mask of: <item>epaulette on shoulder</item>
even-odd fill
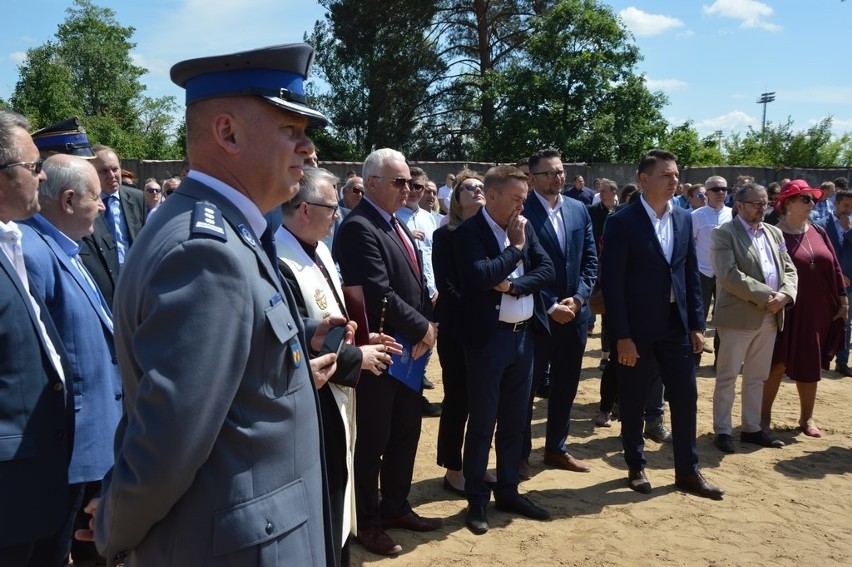
[[[190,238],[203,237],[211,237],[223,241],[227,241],[227,234],[225,228],[225,224],[221,212],[214,204],[204,201],[196,202],[191,218]]]

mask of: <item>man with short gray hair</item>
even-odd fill
[[[797,289],[797,273],[784,245],[784,239],[780,229],[762,222],[769,202],[766,191],[761,185],[746,183],[736,189],[735,200],[738,216],[712,230],[711,261],[717,280],[717,304],[714,319],[722,339],[718,352],[716,382],[713,400],[715,446],[724,453],[734,453],[731,412],[735,397],[736,379],[742,367],[742,417],[741,442],[776,448],[784,446],[782,441],[772,438],[760,428],[760,420],[763,385],[769,374],[776,335],[783,328],[785,306],[795,300]]]
[[[706,205],[692,211],[692,225],[701,284],[705,325],[709,315],[710,306],[716,290],[716,279],[710,259],[711,234],[716,227],[732,219],[732,209],[725,205],[728,189],[727,181],[722,176],[710,176],[704,184],[706,192]],[[704,352],[710,352],[719,348],[719,336],[714,335],[714,349],[705,344]],[[695,355],[695,366],[700,364],[701,352]]]
[[[435,346],[438,328],[432,321],[432,306],[425,283],[423,261],[410,230],[395,216],[406,204],[412,185],[411,172],[403,154],[388,147],[373,151],[364,161],[362,174],[365,186],[365,196],[343,221],[334,245],[334,254],[346,284],[363,286],[369,328],[401,338],[411,344],[411,359],[419,359]],[[384,555],[398,554],[402,550],[385,531],[388,527],[430,532],[442,526],[441,519],[423,518],[413,511],[408,499],[421,427],[421,381],[407,385],[384,369],[381,375],[360,381],[357,388],[356,422],[359,433],[356,442],[354,469],[357,508],[358,540],[371,552]],[[379,476],[381,476],[381,503],[379,495]]]
[[[27,245],[24,255],[31,291],[44,301],[55,324],[64,347],[68,354],[68,363],[73,371],[75,419],[74,448],[68,474],[71,494],[62,535],[65,555],[70,549],[74,519],[82,503],[88,485],[95,484],[90,490],[99,490],[99,483],[113,463],[112,438],[122,414],[122,387],[115,355],[112,316],[104,298],[78,255],[82,238],[93,233],[95,220],[105,207],[100,196],[100,186],[96,170],[89,161],[76,156],[57,154],[44,161],[44,170],[48,177],[40,186],[39,197],[41,213],[22,223],[21,230]]]
[[[60,358],[61,342],[42,300],[31,290],[23,253],[22,231],[15,222],[30,218],[39,211],[38,187],[46,178],[38,150],[28,132],[30,125],[24,117],[12,111],[0,109],[0,252],[0,366],[4,395],[0,396],[0,443],[4,456],[0,460],[0,501],[4,510],[0,517],[0,564],[7,566],[61,565],[64,561],[65,540],[63,528],[68,507],[68,467],[74,438],[74,402],[72,396],[72,374]]]

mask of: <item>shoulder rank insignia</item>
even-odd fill
[[[209,202],[196,202],[191,218],[191,226],[190,233],[192,237],[199,236],[209,236],[223,241],[227,241],[227,236],[225,228],[225,224],[220,210],[213,204]]]
[[[240,224],[237,228],[245,241],[253,247],[257,245],[256,241],[252,233],[244,224]]]

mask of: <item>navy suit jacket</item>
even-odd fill
[[[609,217],[605,226],[601,259],[601,285],[607,312],[611,341],[630,337],[636,342],[654,341],[671,335],[670,320],[670,295],[673,287],[678,312],[685,331],[703,331],[705,326],[699,274],[692,229],[692,219],[688,210],[672,207],[673,237],[673,248],[671,264],[666,260],[650,219],[639,198]]]
[[[493,289],[514,271],[519,261],[523,261],[524,275],[512,280],[516,293],[522,295],[533,295],[535,304],[533,319],[538,322],[539,330],[549,331],[548,318],[540,291],[553,283],[554,271],[553,264],[539,242],[532,225],[528,222],[525,228],[526,240],[522,251],[511,245],[501,250],[481,209],[476,215],[468,219],[457,228],[452,239],[461,287],[461,299],[457,315],[456,329],[460,339],[467,347],[480,348],[487,344],[496,329],[503,294]]]
[[[378,332],[382,315],[382,298],[388,298],[385,310],[383,331],[391,336],[398,333],[413,344],[419,342],[426,334],[432,315],[432,305],[427,293],[423,273],[422,257],[408,228],[400,221],[400,225],[410,240],[417,256],[420,277],[412,265],[407,251],[394,229],[382,217],[373,205],[363,199],[345,218],[334,240],[334,258],[338,262],[345,285],[362,285],[370,332]]]
[[[841,238],[837,231],[835,223],[835,217],[832,213],[830,216],[820,220],[817,224],[824,228],[832,244],[843,274],[852,280],[852,231],[847,231],[845,235]],[[847,290],[852,289],[852,285]]]
[[[74,266],[67,254],[45,228],[47,221],[39,215],[20,225],[25,240],[24,255],[31,292],[38,295],[44,302],[55,324],[66,353],[71,373],[65,380],[72,387],[76,417],[74,451],[69,470],[69,483],[100,481],[113,463],[113,436],[122,414],[122,389],[109,316],[99,307],[98,300],[83,277]]]
[[[74,425],[73,403],[69,398],[58,373],[53,366],[28,294],[14,268],[4,253],[0,252],[0,501],[2,508],[0,515],[0,548],[31,542],[56,534],[64,522],[68,506],[68,465],[72,452]],[[55,347],[63,357],[62,346],[45,306],[41,304],[41,318]],[[66,368],[66,377],[72,375]]]
[[[571,324],[586,323],[591,317],[588,301],[595,283],[597,271],[597,255],[591,220],[588,210],[581,202],[570,198],[563,198],[561,207],[565,244],[564,248],[560,246],[558,238],[546,211],[538,197],[531,192],[525,204],[524,212],[535,230],[541,245],[553,263],[555,275],[553,282],[540,292],[542,297],[545,310],[562,299],[577,296],[582,299],[583,306]]]

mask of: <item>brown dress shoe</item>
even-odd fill
[[[680,477],[676,476],[675,481],[675,486],[680,489],[697,495],[703,497],[717,500],[721,500],[725,493],[721,488],[709,484],[700,472],[693,473],[695,474]]]
[[[394,555],[400,552],[402,548],[392,540],[392,538],[379,527],[372,527],[358,530],[357,540],[370,552],[381,555]]]
[[[544,455],[544,462],[551,466],[574,472],[589,472],[590,468],[582,461],[574,457],[567,453],[557,453],[557,454],[545,452]]]
[[[443,520],[439,518],[425,518],[420,516],[412,510],[400,517],[391,519],[383,518],[382,525],[384,529],[392,529],[394,528],[420,532],[426,532],[436,530],[443,526]]]

